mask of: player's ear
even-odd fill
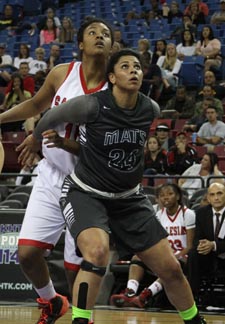
[[[108,76],[110,83],[114,85],[116,80],[115,75],[115,74],[111,72],[111,74],[110,72]]]
[[[79,45],[79,49],[82,50],[83,50],[83,42],[80,42]]]

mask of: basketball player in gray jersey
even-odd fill
[[[147,197],[139,191],[139,184],[142,180],[144,148],[144,144],[148,135],[149,127],[154,117],[154,111],[150,99],[139,93],[143,75],[139,54],[129,49],[125,49],[112,55],[109,63],[107,73],[110,89],[94,94],[70,100],[45,114],[34,132],[34,137],[41,140],[42,136],[51,146],[51,135],[55,127],[62,121],[83,124],[80,128],[80,159],[75,171],[65,179],[60,202],[66,223],[77,243],[79,250],[83,257],[81,268],[74,285],[73,296],[73,304],[76,308],[76,314],[73,318],[73,324],[87,323],[98,293],[102,277],[105,272],[109,257],[109,231],[112,232],[117,245],[138,256],[162,281],[169,299],[176,308],[184,322],[202,324],[207,323],[199,314],[193,298],[191,290],[178,262],[174,256],[167,240],[167,233],[155,217],[153,208]],[[78,293],[80,285],[86,283],[88,285],[86,306],[82,308],[79,302]]]

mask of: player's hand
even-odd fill
[[[32,134],[28,136],[25,139],[16,149],[17,152],[20,152],[20,154],[17,161],[23,165],[32,166],[34,158],[36,157],[36,153],[41,150],[39,149],[41,148],[40,143],[37,139],[36,140]]]
[[[213,249],[214,247],[214,243],[206,239],[204,239],[199,241],[199,245],[197,246],[197,250],[199,254],[206,255],[210,253]]]
[[[64,138],[59,136],[59,135],[55,130],[51,129],[50,130],[44,131],[42,134],[44,140],[44,144],[46,144],[48,148],[54,148],[52,147],[63,148],[64,146]]]

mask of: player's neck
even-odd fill
[[[172,216],[176,214],[178,210],[179,206],[180,205],[176,205],[170,208],[167,208],[166,210],[168,215]]]
[[[114,100],[115,100],[117,105],[121,108],[128,109],[134,109],[135,107],[136,106],[138,93],[135,93],[131,94],[130,92],[120,91],[121,90],[115,87],[114,86],[112,93],[113,91]]]
[[[83,75],[86,82],[87,86],[88,89],[95,88],[103,81],[105,80],[105,71],[104,64],[101,60],[100,63],[93,60],[91,60],[87,63],[86,59],[82,64]]]

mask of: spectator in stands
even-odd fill
[[[35,85],[34,78],[30,75],[29,74],[29,64],[26,62],[21,62],[19,68],[18,73],[22,76],[23,80],[23,86],[24,90],[26,90],[30,92],[33,97],[34,93]],[[12,86],[12,81],[10,81],[7,86],[5,93],[6,94],[9,92]]]
[[[171,118],[186,119],[192,117],[194,113],[194,103],[195,103],[192,97],[187,95],[186,87],[182,85],[181,85],[177,87],[175,96],[170,99],[167,103],[165,107],[165,110],[175,110],[176,112],[172,114],[171,113]]]
[[[166,52],[165,56],[160,56],[157,62],[157,65],[161,68],[162,74],[162,78],[164,86],[166,90],[170,89],[174,91],[176,88],[178,84],[178,79],[177,75],[180,69],[182,63],[177,57],[177,53],[175,44],[171,43],[169,44],[168,44],[166,48]]]
[[[207,197],[209,204],[197,210],[196,211],[196,223],[193,248],[188,255],[188,278],[195,298],[198,299],[201,279],[203,275],[210,279],[216,278],[219,269],[224,272],[225,268],[225,261],[223,256],[225,251],[224,223],[225,207],[225,188],[224,184],[215,182],[210,185],[207,193]]]
[[[197,103],[196,103],[194,111],[195,111],[194,116],[186,122],[186,123],[183,128],[184,131],[198,132],[198,131],[203,124],[203,123],[207,122],[206,109],[207,108],[211,105],[214,105],[214,99],[216,98],[210,97],[206,97],[201,101]]]
[[[152,53],[150,49],[150,42],[149,40],[145,38],[142,38],[138,40],[138,52],[140,53],[145,64],[149,65],[151,61],[152,55]]]
[[[56,27],[54,20],[54,18],[47,18],[46,20],[46,24],[44,28],[40,31],[40,46],[44,45],[45,44],[57,43],[59,39],[59,32],[60,32],[59,28]]]
[[[47,64],[45,60],[44,61],[45,53],[45,49],[41,47],[37,47],[35,50],[35,52],[36,58],[32,60],[29,64],[29,74],[34,75],[39,71],[43,71],[46,72],[47,68]]]
[[[147,147],[145,155],[144,171],[144,175],[153,175],[166,174],[167,168],[167,151],[161,148],[161,145],[159,140],[157,136],[155,135],[150,135],[147,140]],[[148,185],[153,186],[154,186],[154,179],[149,177],[148,181]]]
[[[20,66],[21,61],[22,62],[27,62],[29,64],[33,59],[30,55],[30,49],[28,45],[23,43],[21,43],[19,47],[19,49],[18,56],[14,58],[14,62],[13,64],[18,70]]]
[[[212,16],[211,15],[210,24],[212,24],[219,25],[225,23],[225,0],[220,0],[220,10],[214,12]]]
[[[64,17],[62,21],[62,26],[59,32],[59,43],[62,44],[69,43],[73,43],[74,41],[74,37],[76,33],[76,31],[74,27],[73,28],[73,23],[70,17]]]
[[[4,7],[3,12],[0,16],[0,31],[2,30],[6,30],[10,33],[9,34],[17,29],[18,25],[18,21],[14,15],[13,10],[13,6],[9,4],[6,4]]]
[[[181,38],[182,33],[186,30],[189,30],[193,36],[194,40],[197,33],[197,29],[196,25],[194,25],[192,21],[190,16],[188,15],[184,15],[182,19],[182,23],[175,28],[172,32],[170,36],[170,39],[174,39],[176,40],[176,44],[178,44],[182,42],[182,36]]]
[[[210,176],[223,176],[223,173],[219,170],[218,165],[218,156],[213,152],[209,152],[205,154],[204,154],[200,163],[198,163],[194,164],[182,173],[183,176],[186,176],[190,178],[183,178],[181,177],[178,182],[178,183],[180,187],[185,189],[188,193],[190,198],[196,190],[202,188],[202,187],[207,185],[207,181]],[[224,183],[224,179],[220,178],[222,179],[214,179],[214,181]],[[199,178],[192,178],[196,176]]]
[[[37,29],[38,27],[39,33],[43,28],[44,30],[44,28],[46,24],[46,19],[49,18],[54,19],[54,23],[57,28],[60,29],[61,27],[61,22],[59,18],[55,15],[55,10],[53,8],[49,7],[46,11],[46,14],[45,15],[40,17],[40,19],[37,24]]]
[[[193,25],[197,26],[201,24],[205,24],[206,22],[204,13],[201,10],[199,4],[195,1],[191,1],[188,7],[189,8],[187,13],[185,10],[185,13],[189,15],[191,19]]]
[[[158,101],[159,97],[160,97],[163,85],[162,80],[162,76],[161,69],[155,64],[147,64],[147,63],[143,65],[143,72],[144,74],[142,84],[140,90],[143,93],[148,96],[149,96],[156,101]]]
[[[163,184],[158,190],[159,199],[162,205],[161,209],[157,211],[156,216],[167,231],[168,233],[168,239],[175,256],[180,262],[183,269],[185,271],[187,260],[187,254],[192,247],[194,234],[195,222],[195,213],[184,205],[182,191],[177,184]],[[151,298],[158,293],[163,290],[163,285],[160,279],[155,280],[150,286],[146,288],[137,296],[139,285],[144,276],[146,268],[140,261],[138,257],[134,256],[131,261],[127,286],[124,293],[116,294],[111,296],[110,301],[111,304],[119,307],[134,307],[143,308],[147,306]],[[177,229],[176,233],[173,229]]]
[[[199,11],[203,13],[205,17],[208,16],[209,12],[209,10],[208,5],[204,2],[200,0],[192,0],[188,6],[186,8],[184,12],[184,14],[186,14],[191,15],[192,11],[191,10],[191,5],[194,3],[198,5],[199,9]]]
[[[8,83],[11,79],[11,74],[17,70],[12,64],[12,60],[13,62],[11,55],[5,53],[6,48],[6,44],[2,43],[0,43],[0,87],[6,87]]]
[[[161,123],[157,125],[155,133],[157,137],[159,140],[161,147],[161,149],[166,149],[164,150],[169,151],[169,149],[175,145],[175,139],[169,136],[170,130],[169,126],[165,123]]]
[[[121,30],[117,28],[117,29],[114,30],[114,41],[119,43],[122,49],[123,48],[128,47],[128,43],[125,41],[124,40],[122,35],[122,31]]]
[[[203,56],[205,59],[205,71],[209,70],[211,66],[220,67],[222,59],[220,53],[221,48],[221,44],[220,40],[214,37],[214,34],[212,29],[211,26],[204,26],[202,29],[200,39],[197,43],[196,45],[196,49],[195,54]]]
[[[120,50],[121,48],[121,46],[119,42],[115,41],[114,42],[112,48],[111,54],[112,54]]]
[[[181,174],[192,165],[198,161],[198,157],[195,148],[188,144],[187,134],[186,133],[182,131],[183,132],[178,132],[176,135],[175,144],[168,152],[167,156],[168,160],[168,173],[177,175]]]
[[[214,103],[213,103],[217,110],[219,119],[222,119],[223,114],[224,116],[224,111],[222,101],[219,99],[215,97],[216,93],[212,86],[210,85],[204,85],[202,89],[198,94],[198,98],[201,99],[199,103],[199,100],[195,105],[195,111],[199,109],[197,108],[201,105],[201,101],[205,99],[206,98],[210,98],[210,97],[214,99]]]
[[[203,145],[207,147],[209,151],[210,150],[213,150],[214,146],[221,145],[225,144],[224,143],[225,135],[225,123],[219,120],[218,119],[218,113],[216,107],[212,105],[209,105],[206,109],[206,116],[208,121],[201,126],[197,134],[197,144]]]
[[[155,44],[154,52],[153,53],[151,62],[152,64],[156,64],[159,58],[159,57],[164,56],[165,56],[166,52],[166,48],[167,44],[166,40],[162,39],[158,40],[157,40]]]
[[[173,1],[170,3],[170,7],[169,8],[166,2],[162,5],[163,18],[167,18],[169,24],[172,23],[174,18],[181,18],[183,17],[183,13],[182,12],[179,8],[179,3],[177,1]],[[168,9],[165,10],[166,6]]]
[[[28,91],[24,90],[23,84],[23,80],[20,74],[16,72],[12,75],[11,86],[9,90],[9,91],[5,97],[4,101],[0,108],[2,112],[10,109],[14,106],[30,98],[31,98],[31,93]],[[1,128],[2,132],[9,131],[19,131],[23,130],[23,125],[24,121],[19,121],[17,122],[13,122],[6,125],[2,125]]]
[[[5,65],[12,65],[13,61],[11,55],[7,54],[6,53],[6,44],[2,43],[0,43],[0,57],[1,59],[0,68]]]
[[[48,72],[55,66],[59,64],[63,63],[63,62],[60,56],[60,49],[59,45],[57,45],[55,44],[51,46],[49,58],[46,60],[47,66],[47,72]]]
[[[190,30],[184,30],[181,34],[182,42],[177,45],[176,50],[177,48],[177,53],[179,60],[183,61],[184,57],[187,56],[192,56],[195,54],[196,46],[195,42],[194,37]]]
[[[221,85],[217,84],[216,79],[214,72],[210,71],[206,71],[204,74],[204,85],[211,85],[215,91],[215,97],[221,100],[225,97],[225,87]],[[202,89],[199,89],[199,93],[201,90]]]
[[[150,9],[143,7],[143,9],[140,14],[135,11],[130,11],[128,12],[124,21],[125,26],[126,25],[128,24],[130,20],[135,19],[145,19],[147,24],[149,25],[151,20],[153,19],[157,19],[162,18],[163,13],[159,6],[160,6],[160,4],[158,0],[149,0],[151,7]]]

